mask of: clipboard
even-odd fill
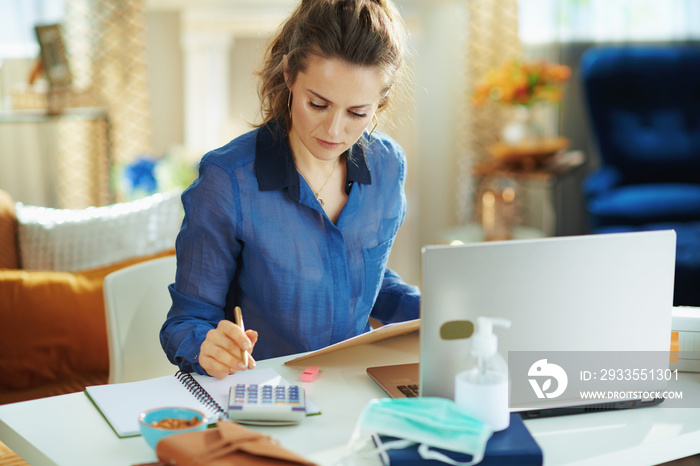
[[[294,365],[312,358],[337,351],[390,338],[396,336],[412,333],[420,329],[420,318],[412,320],[398,323],[388,324],[351,338],[303,355],[285,362],[284,365]]]

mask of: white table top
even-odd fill
[[[546,465],[655,464],[700,453],[700,408],[673,408],[679,405],[695,405],[700,398],[700,374],[680,373],[680,380],[669,389],[682,390],[685,400],[681,402],[668,400],[657,407],[530,420],[526,424],[543,450]],[[284,366],[283,362],[291,357],[261,361],[257,366],[274,368],[291,383],[299,383],[301,373],[307,365],[319,365],[321,372],[316,382],[304,384],[309,399],[322,410],[322,415],[309,417],[297,426],[257,428],[279,439],[284,446],[322,464],[333,464],[349,440],[360,412],[368,400],[385,395],[366,375],[365,368],[372,365],[397,364],[417,361],[418,336],[413,334],[349,349],[320,357],[297,367]],[[119,439],[83,392],[60,396],[0,406],[0,439],[32,465],[130,465],[155,461],[155,454],[141,437]]]

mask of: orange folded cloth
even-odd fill
[[[216,427],[202,431],[177,434],[163,438],[157,445],[156,451],[158,459],[165,464],[174,464],[180,466],[226,466],[234,464],[243,466],[282,465],[315,465],[313,463],[279,445],[276,440],[267,435],[254,431],[236,423],[228,421],[219,421]]]

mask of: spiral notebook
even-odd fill
[[[177,371],[177,374],[139,381],[86,387],[85,393],[120,438],[140,435],[138,417],[141,412],[154,408],[172,406],[198,409],[205,413],[212,424],[225,414],[230,386],[235,383],[248,383],[282,385],[289,385],[274,369],[256,369],[233,374],[223,379]],[[307,400],[307,415],[320,414],[319,410]]]

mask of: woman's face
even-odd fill
[[[298,151],[305,151],[317,159],[329,161],[338,157],[358,140],[371,121],[380,99],[380,94],[385,87],[384,77],[378,67],[364,67],[351,65],[341,60],[324,58],[312,54],[308,59],[306,71],[298,73],[295,81],[291,88],[292,94],[291,112],[292,127],[290,133],[290,141],[296,156],[302,156]]]

